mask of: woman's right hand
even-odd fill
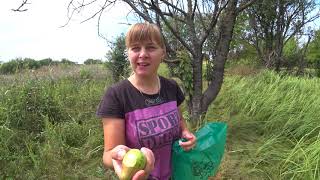
[[[146,165],[144,170],[141,170],[136,173],[133,177],[132,180],[143,180],[147,179],[150,173],[154,168],[154,164],[155,160],[153,152],[150,149],[143,147],[142,146],[141,151],[145,156],[147,161],[146,160]],[[114,169],[119,178],[122,170],[122,161],[126,152],[130,150],[130,148],[124,145],[119,145],[117,146],[111,150],[111,156]]]
[[[122,167],[122,161],[126,152],[130,150],[130,148],[124,145],[118,145],[112,149],[111,152],[111,158],[113,166],[115,172],[118,176],[119,178],[121,173]]]

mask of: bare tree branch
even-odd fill
[[[101,16],[103,12],[107,7],[114,6],[114,5],[116,1],[104,1],[106,2],[102,5],[104,6],[101,6],[100,10],[99,10],[91,16],[88,18],[80,22],[82,23],[94,18],[95,17],[99,14],[100,17],[99,16],[99,20]]]
[[[22,9],[25,5],[30,4],[32,3],[28,3],[28,0],[23,0],[23,1],[17,9],[11,9],[12,11],[19,12],[23,12],[29,10],[27,9]]]
[[[135,4],[133,4],[131,0],[122,0],[125,2],[131,7],[134,11],[135,12],[141,17],[145,20],[151,23],[152,22],[153,22],[151,17],[147,14],[145,14],[139,10]]]
[[[160,8],[156,6],[155,7],[155,2],[152,0],[151,0],[152,4],[152,8],[158,13],[156,14],[159,14],[161,18],[166,25],[174,36],[178,39],[191,54],[194,54],[194,51],[188,44],[179,34],[179,32],[174,29],[167,19],[161,12],[162,12]]]
[[[163,2],[169,7],[170,7],[178,11],[185,16],[187,16],[186,12],[182,9],[180,8],[178,8],[178,2],[177,0],[177,5],[172,5],[174,4],[170,3],[166,0],[160,0]]]
[[[253,4],[256,0],[250,0],[247,2],[245,2],[241,4],[240,5],[237,9],[237,13],[239,13]]]
[[[67,7],[67,14],[68,18],[66,23],[60,27],[64,27],[68,25],[73,16],[75,12],[80,13],[83,8],[92,4],[96,2],[98,0],[93,0],[87,3],[84,3],[84,0],[81,1],[83,2],[78,4],[80,5],[75,5],[75,4],[74,0],[70,0]],[[88,18],[91,19],[97,15],[100,12],[98,11],[93,17],[91,16],[92,18]],[[107,0],[105,2],[106,4]]]
[[[215,26],[218,20],[218,18],[223,9],[225,9],[225,7],[226,7],[228,3],[225,3],[220,9],[218,3],[216,0],[214,10],[212,14],[211,21],[208,27],[209,28],[205,30],[203,35],[202,36],[200,42],[201,47],[202,45],[206,40],[212,30]]]
[[[195,0],[193,9],[192,13],[192,17],[190,18],[194,19],[195,13],[197,6],[197,0]]]

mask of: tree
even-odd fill
[[[62,64],[68,65],[72,65],[76,64],[76,63],[65,58],[62,58],[60,62]]]
[[[280,70],[281,62],[283,59],[283,48],[288,41],[292,38],[297,35],[302,35],[304,30],[303,28],[309,23],[317,19],[320,15],[319,13],[313,13],[316,8],[315,0],[261,0],[256,3],[251,7],[247,11],[250,17],[250,25],[252,30],[248,32],[248,39],[256,49],[258,55],[263,62],[265,66],[269,68],[273,68],[278,71]]]
[[[288,69],[289,70],[296,66],[299,58],[299,53],[298,53],[300,50],[298,43],[297,38],[291,38],[286,44],[284,47],[283,52],[283,58],[284,58],[286,63],[285,65]]]
[[[124,34],[122,34],[116,38],[115,42],[111,43],[111,49],[107,54],[107,60],[108,58],[107,65],[108,69],[112,72],[112,76],[114,81],[115,82],[119,81],[120,78],[124,78],[128,76],[129,72],[128,74],[129,61],[127,60],[127,56],[125,52],[126,51],[125,42],[125,38]]]
[[[98,59],[92,59],[90,58],[84,61],[85,66],[86,65],[99,64],[103,64],[102,60]]]
[[[316,73],[319,78],[320,76],[320,50],[319,52],[320,46],[320,30],[317,30],[312,40],[311,41],[307,51],[307,58],[309,62],[313,64],[314,68],[316,69]]]
[[[222,86],[224,74],[224,68],[227,58],[233,33],[233,28],[238,14],[257,0],[217,0],[213,1],[181,0],[174,1],[162,0],[108,0],[96,1],[98,0],[83,1],[69,0],[69,10],[71,17],[75,13],[81,11],[85,7],[91,6],[95,3],[99,4],[99,9],[89,19],[97,16],[100,18],[101,14],[109,7],[118,2],[124,2],[132,8],[132,13],[142,20],[148,22],[157,24],[163,33],[163,29],[168,29],[168,32],[187,52],[191,58],[192,73],[192,90],[187,95],[189,100],[188,105],[191,116],[192,124],[197,123],[206,113],[210,104],[215,100]],[[213,68],[210,74],[210,81],[207,89],[203,89],[203,78],[202,73],[204,56],[206,58],[205,44],[214,43],[211,60],[215,65],[207,67]],[[164,34],[168,54],[171,58],[175,59],[175,51],[172,45],[168,40],[166,34]],[[210,42],[212,40],[215,42]]]
[[[132,8],[134,14],[143,20],[148,22],[157,24],[162,31],[167,28],[170,34],[176,38],[177,40],[189,54],[191,58],[192,72],[192,90],[188,95],[190,100],[188,104],[192,122],[193,125],[200,120],[206,112],[210,104],[214,101],[220,90],[223,81],[224,71],[224,67],[228,54],[230,43],[232,37],[234,24],[238,14],[254,2],[254,0],[242,1],[236,0],[196,1],[190,0],[184,1],[150,0],[146,1],[122,0]],[[203,47],[208,42],[208,38],[216,31],[214,65],[211,77],[212,80],[209,84],[208,88],[204,90],[202,84],[203,84],[202,71],[203,61],[205,54]],[[169,56],[175,53],[170,43],[169,44],[165,35],[166,46]],[[72,0],[69,3],[73,5],[75,11],[79,10],[85,6],[85,3],[78,5]],[[101,12],[108,6],[118,1],[111,1],[105,0],[104,3],[106,5],[101,8]],[[176,22],[180,22],[181,26],[177,26]],[[180,34],[183,29],[185,34]]]

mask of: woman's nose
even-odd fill
[[[148,56],[148,52],[146,48],[141,48],[140,52],[139,57],[144,57]]]

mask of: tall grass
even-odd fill
[[[305,179],[318,180],[320,176],[320,140],[319,136],[320,130],[320,80],[316,78],[293,77],[274,73],[275,72],[266,71],[258,75],[242,77],[238,76],[232,76],[226,77],[224,86],[221,94],[211,109],[211,114],[219,114],[219,110],[223,111],[218,118],[228,119],[231,126],[231,132],[241,136],[242,140],[237,139],[234,134],[229,137],[234,139],[232,143],[237,143],[235,139],[248,145],[244,146],[233,146],[233,155],[244,156],[246,170],[249,177],[255,176],[264,179]],[[212,117],[209,112],[207,117]],[[243,132],[242,127],[246,128]]]
[[[92,69],[87,69],[90,76],[81,76],[80,70],[70,76],[67,75],[58,77],[54,76],[38,74],[27,78],[19,75],[12,76],[7,80],[11,82],[0,85],[0,142],[1,146],[0,151],[0,179],[71,179],[101,179],[105,178],[105,171],[102,165],[101,160],[103,148],[103,136],[100,122],[95,116],[96,108],[105,89],[112,82],[105,76],[101,76],[97,77],[95,73]],[[108,171],[110,177],[113,177]]]
[[[112,81],[107,71],[99,66],[72,66],[60,67],[56,67],[7,76],[0,76],[0,179],[115,179],[115,175],[110,171],[106,171],[102,165],[101,160],[103,148],[103,135],[100,121],[95,117],[96,108],[105,89]],[[242,76],[228,74],[225,78],[222,89],[218,97],[210,107],[206,117],[206,121],[226,121],[229,125],[225,159],[222,165],[222,174],[225,179],[272,179],[276,180],[297,179],[319,180],[320,174],[320,90],[320,83],[318,78],[293,77],[266,71],[261,73],[256,72],[250,75],[242,73]],[[169,74],[165,66],[161,66],[159,73],[165,76]],[[188,115],[185,111],[183,115]]]

